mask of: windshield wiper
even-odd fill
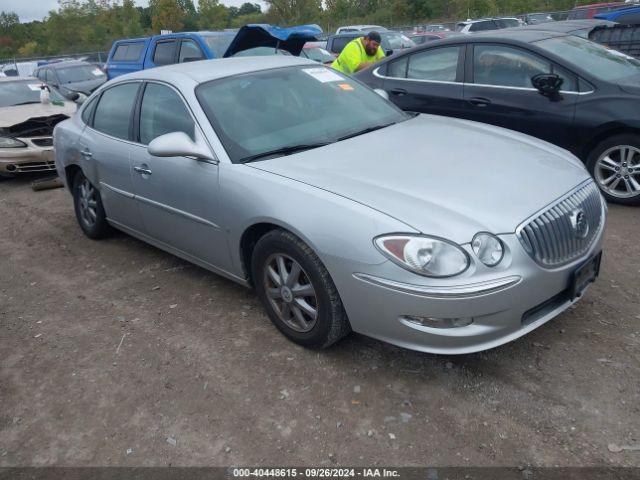
[[[42,103],[38,100],[39,101],[33,100],[35,101],[27,101],[11,105],[12,106],[17,106],[31,104]]]
[[[332,142],[320,142],[322,143],[304,144],[287,146],[264,152],[242,158],[238,161],[241,163],[248,163],[260,159],[273,156],[284,156],[328,145],[328,144]]]
[[[348,139],[368,133],[388,127],[397,123],[398,122],[391,122],[389,123],[375,126],[366,128],[338,138],[337,141],[342,141]]]

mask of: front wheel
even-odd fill
[[[607,200],[616,203],[630,205],[640,205],[640,136],[632,134],[623,134],[610,137],[597,145],[590,154],[587,161],[587,167]]]
[[[252,257],[252,275],[255,288],[272,322],[289,339],[303,346],[313,348],[325,348],[336,342],[348,334],[351,330],[344,308],[337,290],[327,270],[312,249],[296,236],[284,230],[274,230],[261,238],[256,245]]]

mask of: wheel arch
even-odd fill
[[[583,148],[581,152],[580,158],[586,163],[591,152],[598,144],[610,137],[623,134],[631,134],[640,136],[640,126],[631,126],[623,124],[610,124],[601,128],[594,134]]]
[[[308,238],[295,228],[280,221],[273,219],[263,219],[252,223],[245,228],[240,238],[239,245],[239,253],[242,271],[250,286],[253,286],[253,282],[251,268],[251,260],[255,246],[260,239],[265,235],[270,232],[277,229],[288,231],[299,238],[322,260],[321,256],[315,246]]]
[[[71,164],[65,167],[65,178],[69,192],[73,193],[73,182],[76,175],[78,171],[82,171],[81,167],[76,164]]]

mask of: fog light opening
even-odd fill
[[[465,327],[471,325],[473,322],[473,317],[444,318],[430,317],[426,317],[411,315],[405,315],[398,318],[403,322],[425,327],[447,329]]]
[[[16,166],[12,164],[6,166],[6,170],[10,172],[14,172],[16,170]]]

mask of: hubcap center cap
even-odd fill
[[[281,295],[283,300],[288,303],[292,302],[293,298],[293,294],[290,288],[285,286],[281,288]]]

